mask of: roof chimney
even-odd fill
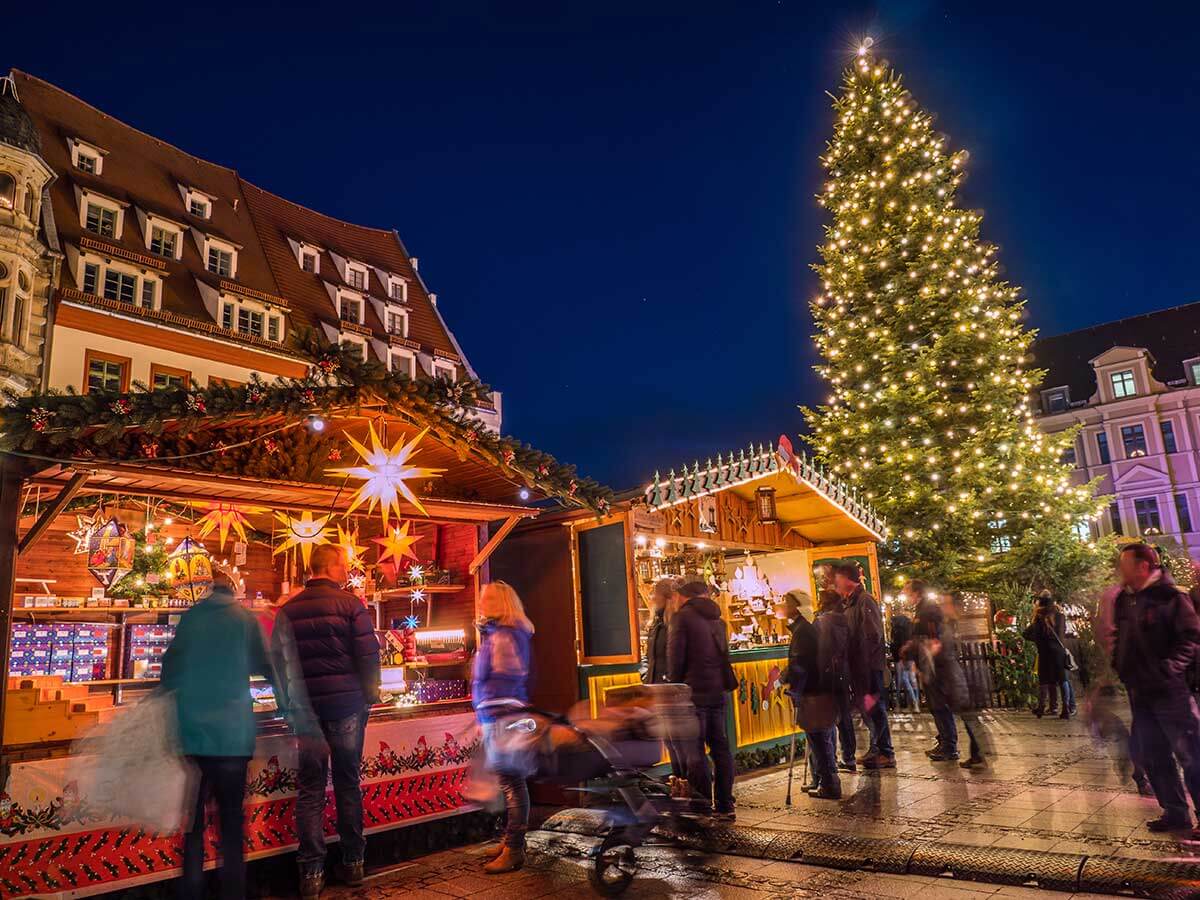
[[[415,272],[419,270],[419,258],[415,256],[410,257],[410,261]]]
[[[429,292],[429,298],[432,304],[436,307],[437,305],[437,292]]]

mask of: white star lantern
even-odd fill
[[[372,422],[369,426],[370,447],[364,446],[347,434],[347,440],[361,457],[361,465],[329,469],[328,474],[362,480],[347,514],[366,503],[372,513],[378,505],[384,526],[388,525],[390,511],[400,518],[400,499],[405,499],[423,514],[427,514],[419,499],[407,483],[412,480],[438,477],[445,469],[414,466],[411,462],[417,451],[417,446],[429,431],[427,427],[406,443],[403,434],[390,449],[380,441]]]

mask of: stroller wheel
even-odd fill
[[[616,832],[606,836],[597,850],[591,875],[592,884],[601,896],[612,897],[619,896],[629,887],[636,873],[637,866],[634,849],[623,834]]]

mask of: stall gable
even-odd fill
[[[787,548],[802,549],[813,546],[812,542],[794,532],[789,532],[779,523],[764,524],[759,520],[752,502],[726,490],[672,506],[655,512],[639,509],[635,513],[635,522],[640,530],[656,535],[711,543],[715,545],[726,544],[737,548],[775,550]]]

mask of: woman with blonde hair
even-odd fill
[[[507,821],[504,837],[496,857],[483,867],[486,874],[498,874],[522,868],[525,857],[525,837],[529,816],[529,794],[525,778],[529,773],[515,767],[496,744],[494,727],[497,719],[507,710],[519,709],[528,705],[528,684],[531,656],[531,641],[534,629],[515,590],[504,581],[494,581],[484,587],[479,598],[479,644],[474,663],[472,686],[472,702],[481,725],[488,766],[496,774],[505,799]]]

